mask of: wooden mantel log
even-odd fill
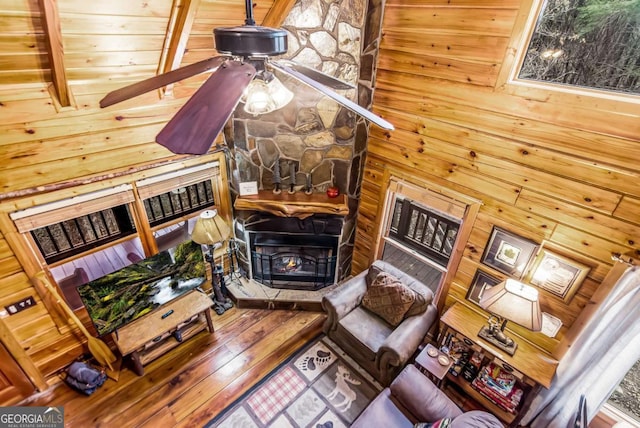
[[[333,214],[346,216],[349,211],[347,203],[346,195],[340,195],[335,198],[329,198],[325,193],[315,193],[308,195],[303,192],[297,192],[291,195],[285,191],[279,194],[275,194],[271,191],[267,190],[262,190],[256,195],[249,195],[239,196],[234,203],[234,208],[238,210],[247,210],[268,212],[277,216],[284,217],[296,217],[302,219],[306,218],[314,214]]]

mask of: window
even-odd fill
[[[394,201],[387,236],[384,241],[382,260],[386,261],[424,283],[436,294],[441,283],[454,247],[461,221],[419,203],[402,195],[397,195]]]
[[[623,379],[616,389],[612,394],[606,404],[614,407],[626,417],[634,421],[640,427],[640,409],[638,406],[639,399],[638,392],[640,389],[640,362],[638,360]]]
[[[189,239],[189,233],[199,213],[204,210],[214,208],[229,214],[228,192],[222,185],[225,176],[218,160],[148,177],[149,171],[141,173],[145,178],[138,177],[132,178],[132,183],[89,192],[80,187],[63,191],[64,195],[79,195],[62,197],[56,201],[35,206],[29,205],[30,200],[24,200],[25,209],[9,213],[17,229],[44,262],[71,307],[75,309],[82,307],[76,287],[138,261],[158,251],[163,251]],[[216,159],[224,159],[224,154],[216,154]]]
[[[101,190],[14,212],[10,215],[20,233],[29,233],[47,264],[53,263],[79,254],[105,244],[135,233],[136,227],[128,204],[135,199],[130,185],[122,185]]]
[[[210,179],[187,186],[178,188],[162,194],[154,196],[144,200],[144,204],[147,216],[150,221],[151,226],[155,226],[191,213],[199,210],[203,208],[213,206],[215,203],[212,186]]]
[[[45,226],[31,231],[31,234],[48,264],[64,259],[126,236],[135,233],[135,226],[127,204],[115,207]]]
[[[178,172],[169,173],[136,182],[139,196],[143,201],[147,217],[152,227],[164,224],[205,208],[213,207],[216,203],[214,195],[218,192],[213,188],[212,178],[220,176],[218,163],[209,163]]]
[[[390,181],[382,213],[379,238],[375,244],[374,257],[386,261],[422,282],[434,292],[434,301],[443,303],[463,253],[462,248],[470,232],[470,226],[474,221],[480,206],[480,202],[463,194],[445,189],[433,183],[425,183],[421,186],[392,177]]]
[[[640,94],[640,0],[546,0],[540,12],[518,75],[519,79],[561,84],[576,87],[609,91],[627,94]]]
[[[409,199],[397,197],[388,235],[392,237],[433,260],[442,266],[446,267],[455,243],[461,220],[448,217]]]

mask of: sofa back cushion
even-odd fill
[[[462,414],[462,411],[435,385],[413,365],[407,365],[394,380],[390,386],[391,393],[418,421],[425,422],[431,422],[445,418],[454,418]]]
[[[494,415],[484,411],[474,410],[462,414],[454,418],[450,424],[450,428],[503,428],[503,424]]]

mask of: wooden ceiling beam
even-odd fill
[[[168,26],[158,70],[158,74],[162,74],[179,68],[183,58],[199,4],[201,0],[174,0],[172,7]],[[170,96],[172,93],[172,84],[160,89],[161,97]]]
[[[60,22],[56,0],[39,0],[38,2],[42,18],[49,61],[53,85],[55,90],[55,94],[61,107],[70,107],[72,99],[68,85],[64,63],[64,54]]]
[[[294,0],[275,0],[272,6],[267,13],[261,25],[267,27],[271,27],[280,28],[286,18],[297,1]]]

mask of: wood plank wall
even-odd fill
[[[0,6],[0,133],[0,308],[28,296],[36,298],[36,306],[12,316],[0,317],[0,338],[39,390],[46,388],[46,377],[65,366],[83,351],[81,333],[67,324],[58,311],[48,309],[42,296],[28,278],[40,269],[32,251],[24,246],[7,214],[18,209],[74,195],[76,185],[90,191],[210,161],[210,156],[194,157],[176,156],[154,141],[156,135],[208,75],[197,76],[175,84],[171,96],[163,99],[154,91],[105,109],[100,109],[98,102],[108,92],[156,74],[169,32],[172,8],[184,6],[185,2],[168,0],[87,2],[78,0],[57,0],[68,84],[74,102],[71,107],[60,108],[51,89],[51,75],[42,16],[38,0],[1,0]],[[245,17],[244,2],[225,0],[200,0],[197,4],[198,12],[191,30],[183,65],[215,55],[212,32],[214,27],[242,25]],[[266,0],[254,7],[254,17],[259,22],[267,16],[274,1]]]
[[[374,110],[396,124],[397,130],[387,136],[373,126],[358,225],[354,270],[362,270],[368,263],[379,217],[379,209],[388,174],[413,176],[415,180],[436,183],[484,201],[447,303],[463,299],[494,223],[540,242],[545,239],[569,249],[594,266],[584,286],[568,307],[549,300],[545,308],[570,325],[611,266],[610,252],[637,251],[640,240],[640,190],[637,185],[640,154],[638,110],[605,101],[592,105],[566,100],[554,93],[533,91],[525,96],[513,95],[500,84],[504,64],[512,54],[512,34],[517,35],[522,9],[530,6],[517,0],[387,1]],[[175,85],[173,97],[160,100],[155,92],[103,110],[97,104],[108,91],[156,73],[169,17],[171,2],[156,0],[139,3],[121,0],[105,2],[58,1],[70,90],[76,107],[60,109],[52,97],[38,0],[1,0],[0,7],[0,196],[17,196],[37,190],[30,203],[45,202],[54,183],[66,186],[99,178],[113,185],[132,168],[174,162],[178,159],[153,141],[157,132],[194,91],[202,76]],[[65,352],[80,352],[77,331],[58,328],[54,318],[39,301],[37,306],[15,316],[0,319],[0,335],[36,385],[42,387],[43,377],[65,364]],[[183,63],[188,63],[210,56],[211,30],[218,25],[241,25],[244,15],[242,3],[235,0],[201,0]],[[30,283],[24,268],[35,269],[33,260],[24,260],[3,214],[0,234],[0,307],[16,298],[39,294]],[[258,2],[254,14],[259,22],[274,2]],[[11,211],[11,199],[3,199],[3,211]],[[541,346],[552,348],[556,341],[544,341]]]
[[[554,91],[513,88],[507,80],[532,3],[528,0],[387,0],[373,110],[396,125],[396,130],[388,133],[372,126],[360,208],[354,258],[354,274],[366,268],[375,256],[373,250],[382,214],[383,200],[390,176],[409,177],[414,182],[445,187],[478,199],[483,202],[446,300],[447,306],[457,301],[479,308],[464,299],[494,225],[547,245],[593,268],[575,297],[567,303],[546,293],[541,296],[542,310],[562,319],[564,326],[554,339],[516,327],[513,331],[552,353],[612,266],[611,253],[640,253],[640,97],[636,97],[635,104],[568,96]]]

